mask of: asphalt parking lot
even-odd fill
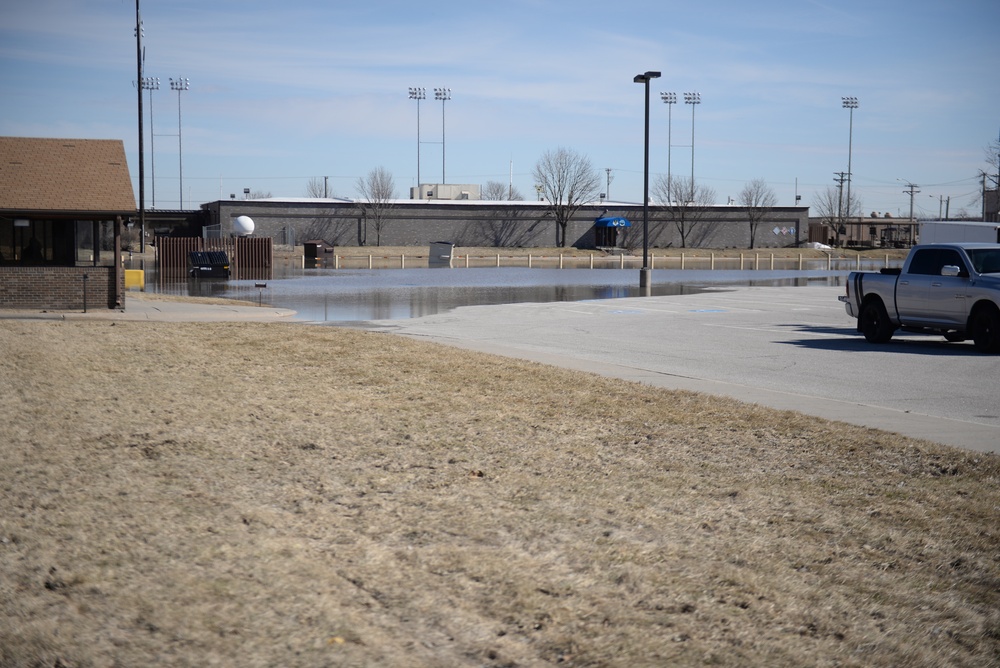
[[[464,307],[445,313],[406,320],[369,321],[364,327],[671,388],[695,390],[894,432],[972,450],[1000,453],[1000,356],[979,355],[970,343],[950,344],[941,337],[898,333],[890,344],[873,346],[860,337],[838,300],[842,287],[752,287],[718,287],[702,293],[672,296]]]

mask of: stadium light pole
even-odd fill
[[[850,118],[849,125],[849,157],[847,175],[847,217],[849,222],[852,209],[851,191],[852,173],[852,155],[853,133],[853,112],[859,105],[857,97],[842,97],[842,107],[849,109]]]
[[[701,98],[700,93],[696,92],[684,93],[685,103],[692,105],[691,157],[691,180],[690,187],[691,189],[689,202],[693,204],[694,200],[694,190],[695,186],[694,175],[695,153],[695,144],[694,140],[695,134],[695,128],[694,124],[695,118],[695,106],[701,103]]]
[[[667,184],[668,200],[672,194],[672,175],[671,166],[672,162],[671,158],[672,140],[672,105],[676,104],[677,100],[677,96],[675,92],[661,92],[661,98],[664,103],[668,105],[668,161]]]
[[[661,71],[648,71],[635,76],[633,82],[644,84],[644,172],[643,221],[643,265],[640,271],[639,284],[640,289],[644,290],[646,295],[650,294],[651,282],[650,284],[651,273],[648,260],[648,219],[649,197],[649,92],[650,80],[661,77]]]
[[[447,88],[435,88],[435,100],[438,100],[442,102],[442,185],[446,184],[445,171],[445,101],[451,100],[451,89]]]
[[[421,191],[420,166],[420,101],[426,99],[426,89],[421,87],[409,87],[409,99],[416,100],[417,108],[417,179],[418,199],[422,199],[420,191]]]
[[[152,91],[160,89],[160,79],[157,77],[144,77],[141,81],[141,89],[149,91],[150,132],[151,173],[151,182],[152,208],[156,209],[155,194],[155,132],[153,114],[153,102]]]
[[[179,159],[179,191],[180,195],[179,202],[179,208],[183,211],[183,183],[182,150],[181,119],[181,92],[189,90],[190,83],[188,78],[182,78],[174,79],[169,79],[171,90],[177,91],[178,95],[178,137]]]

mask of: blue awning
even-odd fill
[[[631,227],[631,224],[629,220],[623,217],[603,217],[595,220],[595,226],[600,227]]]

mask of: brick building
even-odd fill
[[[120,262],[122,224],[137,211],[122,140],[107,140],[0,137],[0,308],[75,310],[87,306],[113,308],[122,306],[124,297],[124,271]]]

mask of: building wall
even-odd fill
[[[539,202],[435,201],[415,201],[399,200],[389,213],[380,235],[381,246],[425,245],[435,241],[447,241],[460,246],[523,247],[551,247],[556,245],[556,226],[547,205]],[[255,220],[254,236],[270,236],[280,241],[291,226],[296,240],[323,240],[330,244],[351,246],[376,245],[376,232],[373,220],[366,219],[359,205],[345,200],[222,200],[204,205],[210,224],[221,224],[224,236],[232,233],[232,220],[244,214]],[[642,247],[642,205],[605,203],[581,208],[567,227],[567,247],[594,248],[596,239],[593,221],[603,215],[624,216],[633,223],[619,236],[619,245],[631,248]],[[694,248],[745,248],[751,246],[749,225],[740,207],[720,206],[712,208],[704,220],[693,226],[685,245]],[[761,248],[794,246],[806,240],[808,207],[776,207],[758,227],[754,245]],[[666,208],[649,206],[649,247],[681,247],[681,238]]]
[[[989,222],[1000,222],[1000,189],[986,190],[984,194],[984,221]]]
[[[420,186],[410,188],[410,200],[481,200],[481,186],[474,184],[421,184]]]
[[[0,309],[25,309],[84,310],[86,304],[87,309],[116,308],[116,295],[124,292],[124,277],[122,272],[121,285],[115,290],[115,268],[108,266],[71,267],[49,266],[0,266]]]

